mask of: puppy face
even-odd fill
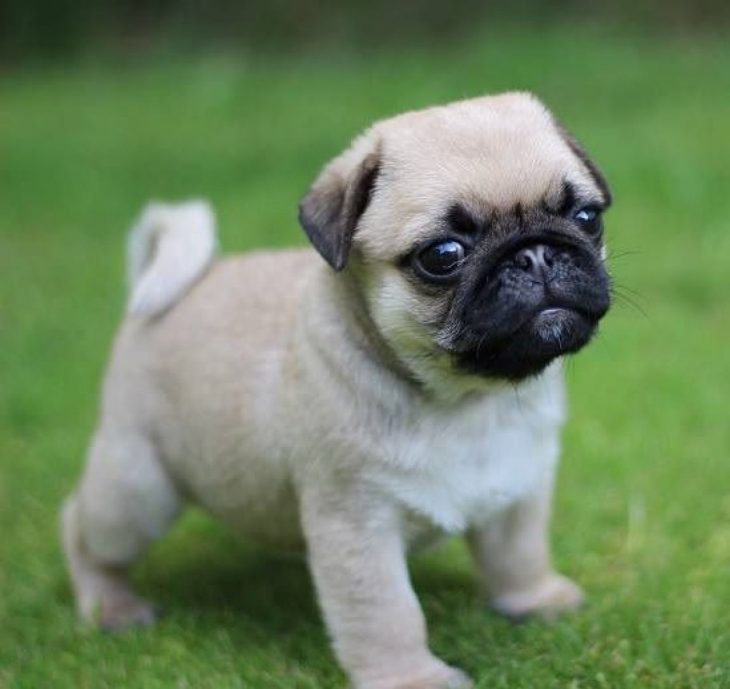
[[[336,270],[342,270],[363,295],[374,326],[397,355],[419,379],[436,383],[440,377],[519,380],[540,372],[557,357],[578,351],[589,341],[610,305],[610,281],[605,268],[601,214],[610,204],[610,194],[602,176],[580,148],[534,97],[526,94],[504,94],[406,114],[376,124],[347,151],[327,166],[300,206],[300,220],[317,249]]]

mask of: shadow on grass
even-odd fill
[[[268,623],[303,621],[319,621],[319,612],[309,571],[303,555],[278,554],[241,542],[207,519],[205,524],[196,514],[196,524],[192,527],[185,526],[155,548],[138,569],[139,578],[146,592],[175,609],[189,606],[200,614],[213,616],[223,611],[233,610]],[[414,584],[419,594],[427,598],[442,596],[458,600],[466,606],[478,602],[474,578],[465,566],[449,564],[449,553],[453,547],[411,559],[411,571]]]
[[[226,638],[233,654],[245,649],[245,654],[270,657],[293,667],[311,668],[316,676],[338,676],[304,557],[278,555],[240,542],[210,519],[194,514],[154,549],[135,570],[134,578],[139,591],[160,606],[164,616],[154,635],[186,639],[188,646],[201,652],[212,639]],[[479,599],[476,585],[462,546],[452,542],[445,547],[411,559],[411,568],[414,585],[427,617],[432,646],[439,655],[477,675],[481,667],[488,666],[515,641],[514,627],[487,612]]]
[[[276,634],[296,635],[319,625],[319,613],[305,562],[302,558],[274,554],[242,543],[213,524],[204,529],[196,528],[194,533],[173,534],[169,542],[161,544],[139,568],[140,589],[160,604],[166,616],[174,618],[192,616],[207,625],[228,624],[232,616],[245,619],[245,629]]]
[[[304,556],[277,554],[239,541],[211,520],[196,514],[153,550],[137,569],[137,578],[146,593],[165,605],[167,612],[189,608],[199,615],[212,618],[230,611],[240,613],[268,627],[319,624],[320,617],[312,582]],[[414,586],[436,617],[442,615],[437,600],[443,598],[464,607],[478,604],[475,581],[457,546],[452,545],[411,559],[411,569]],[[452,609],[443,614],[454,614]]]

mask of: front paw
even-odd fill
[[[354,684],[357,689],[471,689],[474,685],[468,676],[461,671],[436,660],[433,667],[419,669],[392,677]]]
[[[495,597],[491,604],[494,610],[514,621],[519,622],[531,617],[537,617],[550,621],[565,613],[574,611],[584,603],[585,596],[581,588],[569,578],[556,574],[552,574],[538,584],[529,589],[506,593]]]
[[[154,624],[158,617],[158,611],[152,604],[130,592],[124,592],[119,595],[108,595],[101,603],[97,611],[97,622],[102,631],[113,632],[119,632],[135,628],[148,627]]]

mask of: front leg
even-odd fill
[[[483,586],[493,608],[511,619],[518,620],[534,615],[550,619],[580,606],[584,599],[583,591],[571,580],[555,572],[551,563],[548,534],[552,489],[551,485],[532,497],[519,501],[484,526],[470,530],[468,538]]]
[[[361,486],[346,488],[341,486],[327,488],[318,483],[303,488],[301,499],[302,521],[308,548],[308,558],[321,606],[337,657],[357,689],[461,689],[472,686],[466,676],[433,656],[428,648],[425,620],[409,579],[399,517],[394,507],[385,503],[383,498]]]

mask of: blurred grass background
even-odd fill
[[[460,0],[456,2],[438,2],[434,0],[271,0],[264,2],[225,0],[5,0],[0,7],[0,55],[12,59],[34,57],[62,57],[107,54],[148,55],[154,52],[229,48],[280,53],[322,52],[323,47],[340,51],[420,45],[429,46],[458,42],[478,27],[509,24],[531,28],[568,23],[686,34],[711,30],[722,36],[730,20],[730,5],[724,0],[528,0],[517,3],[506,0]]]
[[[528,4],[523,18],[497,7],[491,16],[478,2],[448,11],[433,4],[423,26],[409,22],[421,2],[394,20],[395,4],[349,5],[322,26],[327,4],[307,13],[276,1],[249,27],[229,2],[230,22],[201,19],[199,33],[187,19],[198,5],[182,3],[137,4],[145,20],[131,20],[130,34],[97,4],[2,4],[0,92],[0,688],[81,687],[312,688],[341,686],[303,566],[237,543],[202,514],[189,514],[137,571],[140,589],[161,603],[168,614],[156,629],[113,638],[77,629],[56,535],[57,506],[77,478],[95,417],[98,386],[110,342],[124,303],[123,250],[126,228],[146,199],[207,196],[217,208],[226,251],[305,243],[296,221],[296,202],[322,163],[372,120],[398,111],[515,87],[536,91],[586,144],[611,180],[616,200],[606,222],[620,297],[597,342],[569,365],[572,415],[566,434],[554,529],[557,562],[587,588],[591,602],[581,614],[553,625],[512,626],[480,609],[466,553],[458,543],[414,560],[413,571],[437,652],[472,673],[480,687],[730,687],[730,461],[730,355],[730,50],[724,36],[724,3],[625,3],[614,9],[566,2]],[[81,13],[80,23],[53,12]]]

